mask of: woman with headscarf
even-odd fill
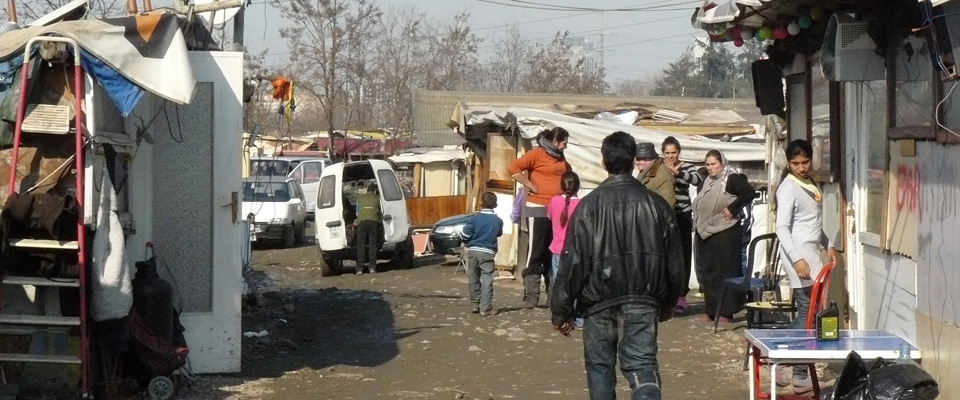
[[[527,263],[522,272],[524,284],[523,302],[526,307],[534,309],[539,303],[541,279],[546,282],[547,292],[550,290],[549,271],[552,259],[552,254],[549,248],[552,240],[552,232],[551,223],[547,216],[546,208],[552,197],[563,193],[561,186],[561,177],[571,169],[563,154],[570,134],[562,128],[556,127],[540,133],[536,139],[538,146],[510,164],[508,170],[512,177],[527,189],[526,203],[521,212],[522,218],[527,218],[528,230]]]
[[[722,305],[719,302],[724,280],[742,276],[741,229],[738,216],[743,208],[755,198],[755,190],[744,176],[726,165],[726,160],[718,150],[711,150],[706,154],[705,161],[708,177],[699,185],[697,198],[693,201],[693,220],[695,231],[697,266],[696,270],[705,300],[707,319],[712,321],[715,313],[719,307],[721,317],[730,322],[734,314],[742,309],[746,294],[733,292],[724,297]]]

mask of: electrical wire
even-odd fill
[[[947,100],[951,101],[950,105],[950,109],[952,109],[952,95],[957,86],[960,81],[955,81],[948,92],[945,95],[943,99],[939,101],[934,111],[935,119],[936,122],[939,127],[956,136],[960,138],[960,134],[950,129],[943,124],[940,120],[940,110],[942,106]]]
[[[679,8],[661,8],[688,4],[693,4],[700,3],[700,0],[689,1],[672,4],[668,4],[657,6],[644,6],[602,9],[598,8],[554,5],[520,0],[502,0],[509,1],[513,3],[506,3],[490,0],[475,0],[479,2],[517,8],[550,11],[579,11],[602,12],[644,12],[667,11],[687,11],[692,9],[687,7]]]

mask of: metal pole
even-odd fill
[[[8,5],[8,8],[9,18],[11,22],[17,23],[16,4],[16,0],[9,0],[7,1]]]
[[[138,10],[136,0],[127,0],[127,6],[129,15],[133,15],[137,14]]]

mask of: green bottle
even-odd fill
[[[840,339],[839,330],[839,311],[835,301],[831,301],[828,307],[817,313],[816,318],[816,332],[818,341],[835,341]]]

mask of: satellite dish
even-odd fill
[[[215,27],[222,27],[225,23],[233,18],[240,10],[242,6],[241,7],[237,7],[208,12],[198,13],[200,17],[204,19],[206,22],[211,23]],[[192,4],[198,5],[218,2],[220,0],[194,0]]]

